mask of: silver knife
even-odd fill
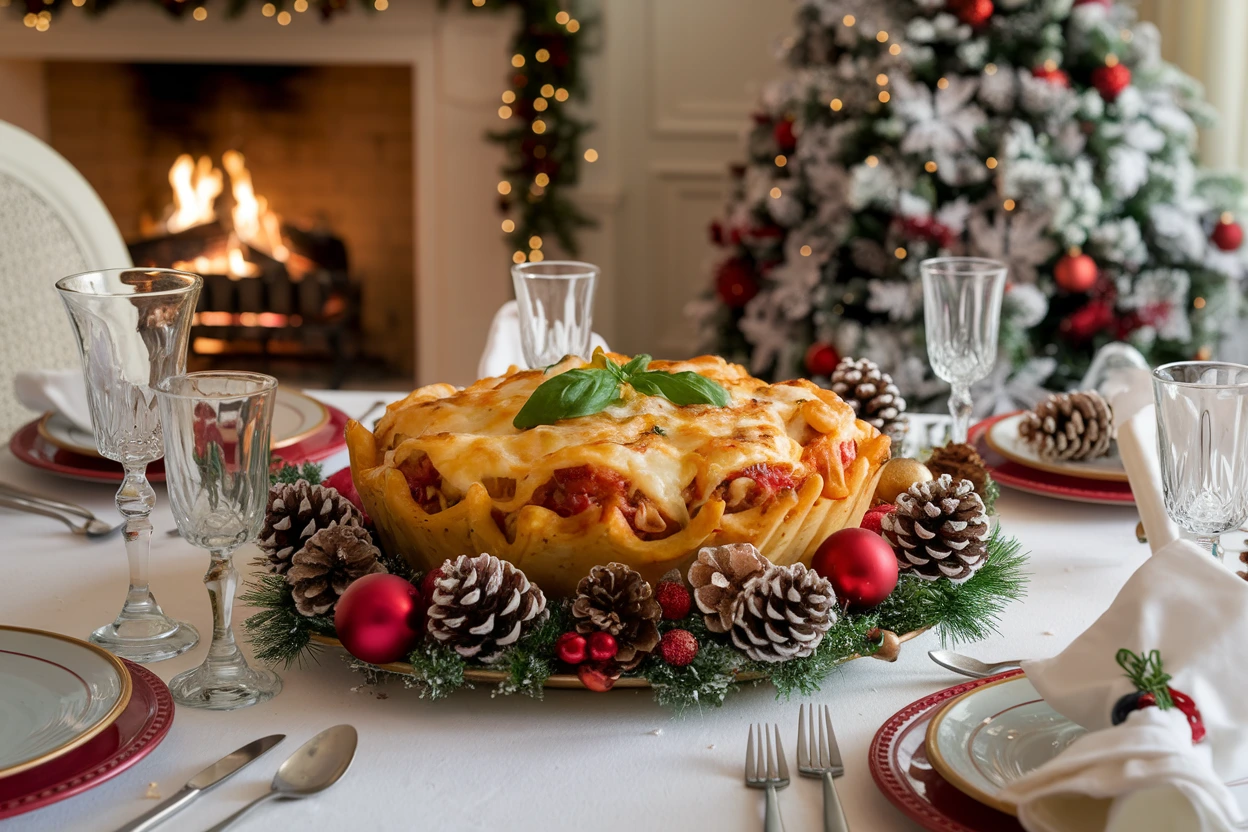
[[[185,786],[171,797],[130,823],[120,828],[115,832],[144,832],[153,828],[190,804],[201,794],[228,778],[265,753],[284,739],[285,734],[274,734],[254,741],[227,755],[192,777]]]

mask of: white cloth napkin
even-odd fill
[[[89,433],[93,431],[84,375],[80,369],[68,370],[19,371],[16,375],[14,383],[16,396],[23,406],[38,413],[55,411],[66,417],[77,427]]]
[[[1192,543],[1178,539],[1160,549],[1129,579],[1107,611],[1062,653],[1050,659],[1022,663],[1025,674],[1051,707],[1090,731],[1048,764],[1010,785],[1001,796],[1019,806],[1019,821],[1031,832],[1161,832],[1227,832],[1245,818],[1226,784],[1248,778],[1248,667],[1242,657],[1248,638],[1248,584]],[[1124,647],[1137,652],[1159,649],[1173,688],[1191,696],[1202,714],[1208,736],[1193,746],[1189,726],[1180,712],[1149,708],[1134,713],[1120,726],[1111,726],[1111,710],[1120,697],[1135,690],[1115,661],[1115,652]]]
[[[1148,370],[1122,369],[1112,373],[1102,387],[1113,409],[1118,447],[1151,549],[1155,553],[1180,537],[1180,532],[1165,510],[1162,492],[1151,375]]]
[[[512,366],[525,366],[521,340],[518,307],[516,301],[512,300],[505,303],[497,312],[491,324],[485,347],[478,366],[478,378],[484,378],[502,375]],[[597,332],[591,334],[591,353],[595,347],[601,347],[606,351],[610,351],[605,341]]]

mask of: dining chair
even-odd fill
[[[60,277],[88,270],[132,265],[120,231],[102,201],[82,175],[63,157],[38,138],[15,126],[0,120],[0,441],[35,416],[17,401],[13,384],[16,373],[22,370],[75,368],[80,365],[72,335],[54,284]]]

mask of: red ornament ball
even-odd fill
[[[682,629],[674,629],[667,632],[663,635],[659,647],[660,654],[666,664],[676,667],[683,667],[692,663],[699,651],[699,645],[695,636],[689,631]]]
[[[830,344],[822,342],[813,342],[806,352],[804,361],[807,371],[813,376],[830,376],[840,362],[841,358],[835,348]]]
[[[427,605],[431,604],[434,587],[436,581],[444,577],[444,572],[440,567],[429,571],[422,578],[420,587],[422,597]]]
[[[594,632],[588,638],[588,656],[591,661],[602,663],[612,660],[618,653],[618,644],[614,636],[605,632]]]
[[[994,5],[992,0],[951,0],[949,7],[961,21],[974,27],[978,27],[986,24],[994,13]]]
[[[662,610],[662,618],[669,620],[679,620],[685,618],[689,613],[692,602],[691,595],[684,585],[675,581],[659,581],[655,590],[656,598]]]
[[[1099,273],[1098,267],[1094,259],[1088,255],[1081,253],[1066,253],[1057,263],[1054,269],[1054,275],[1055,281],[1060,288],[1071,293],[1083,293],[1089,291],[1096,283]]]
[[[737,258],[732,258],[721,264],[716,275],[716,291],[723,304],[733,308],[742,308],[759,293],[759,287],[753,271],[747,263]]]
[[[1091,76],[1092,84],[1106,101],[1113,102],[1125,88],[1130,85],[1132,76],[1131,69],[1119,62],[1111,66],[1107,65],[1098,67],[1094,69]]]
[[[896,505],[891,503],[884,503],[873,507],[866,512],[860,525],[860,528],[879,534],[882,532],[882,520],[884,516],[896,510]]]
[[[820,545],[812,560],[812,570],[830,581],[838,599],[853,609],[869,609],[879,604],[890,594],[897,584],[899,571],[897,558],[891,546],[880,534],[861,528],[847,528],[833,534]]]
[[[579,666],[577,673],[579,679],[587,689],[596,692],[605,692],[610,690],[621,675],[617,672],[611,672],[603,665],[586,663]]]
[[[1099,333],[1110,329],[1115,323],[1114,309],[1107,300],[1094,300],[1072,313],[1060,323],[1059,329],[1071,343],[1084,343],[1090,341]]]
[[[797,144],[797,139],[794,130],[794,120],[786,118],[777,122],[773,130],[773,135],[776,143],[780,150],[787,153],[795,149]]]
[[[399,576],[388,574],[371,574],[354,581],[338,600],[334,618],[335,630],[344,647],[356,658],[372,664],[383,664],[400,660],[410,652],[423,636],[426,605],[418,588]]]
[[[560,661],[570,665],[578,665],[585,661],[588,655],[588,640],[577,632],[566,632],[557,639],[554,648],[554,653]]]
[[[1068,88],[1071,86],[1069,75],[1063,70],[1056,68],[1050,68],[1043,66],[1033,68],[1032,73],[1033,77],[1044,80],[1053,85]]]
[[[1239,249],[1243,242],[1244,236],[1243,228],[1238,223],[1231,219],[1224,217],[1215,225],[1211,238],[1215,245],[1223,251],[1234,251]]]

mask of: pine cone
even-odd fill
[[[303,480],[288,484],[280,483],[270,486],[265,521],[257,541],[258,545],[267,556],[265,564],[270,572],[284,575],[290,567],[292,557],[319,530],[336,526],[362,526],[361,517],[357,509],[335,489]]]
[[[446,561],[441,568],[444,574],[435,581],[428,613],[428,633],[433,639],[452,648],[461,656],[488,664],[499,660],[506,649],[516,644],[524,633],[547,616],[545,595],[515,566],[492,555],[484,553],[476,557],[460,556],[454,561]]]
[[[709,630],[716,633],[728,633],[732,627],[734,606],[738,596],[747,582],[764,571],[771,563],[750,543],[735,543],[716,547],[706,547],[699,550],[696,561],[689,567],[688,580],[693,589],[694,600]]]
[[[622,563],[594,566],[589,575],[580,581],[572,610],[577,632],[587,634],[598,631],[606,632],[616,637],[618,652],[615,660],[625,671],[636,667],[659,643],[660,637],[657,626],[661,616],[661,606],[653,596],[653,590],[640,574]]]
[[[1081,460],[1098,458],[1109,454],[1113,432],[1112,409],[1100,394],[1094,391],[1053,394],[1027,414],[1019,426],[1020,436],[1032,446],[1041,457],[1056,460]]]
[[[799,562],[788,566],[771,565],[762,573],[750,579],[739,596],[735,605],[731,633],[732,642],[752,660],[764,662],[781,662],[814,654],[824,635],[837,620],[835,593],[829,581]]]
[[[888,436],[897,445],[908,430],[908,423],[905,415],[906,403],[890,376],[868,359],[843,358],[833,372],[831,378],[830,389],[850,405],[859,419],[867,422]]]
[[[897,498],[897,509],[882,518],[883,535],[893,547],[901,570],[909,570],[918,578],[934,581],[943,576],[955,583],[965,582],[986,561],[989,526],[984,504],[969,480],[954,480],[947,473],[930,482],[917,483]]]
[[[934,477],[949,475],[955,482],[964,479],[971,481],[977,494],[983,499],[987,500],[987,488],[990,478],[985,462],[975,449],[968,444],[951,442],[944,446],[933,450],[929,459],[925,464]]]
[[[379,552],[367,530],[359,526],[338,525],[317,531],[293,557],[286,573],[287,582],[292,586],[292,593],[297,611],[304,616],[331,614],[338,599],[351,583],[365,575],[388,571],[378,560]]]

